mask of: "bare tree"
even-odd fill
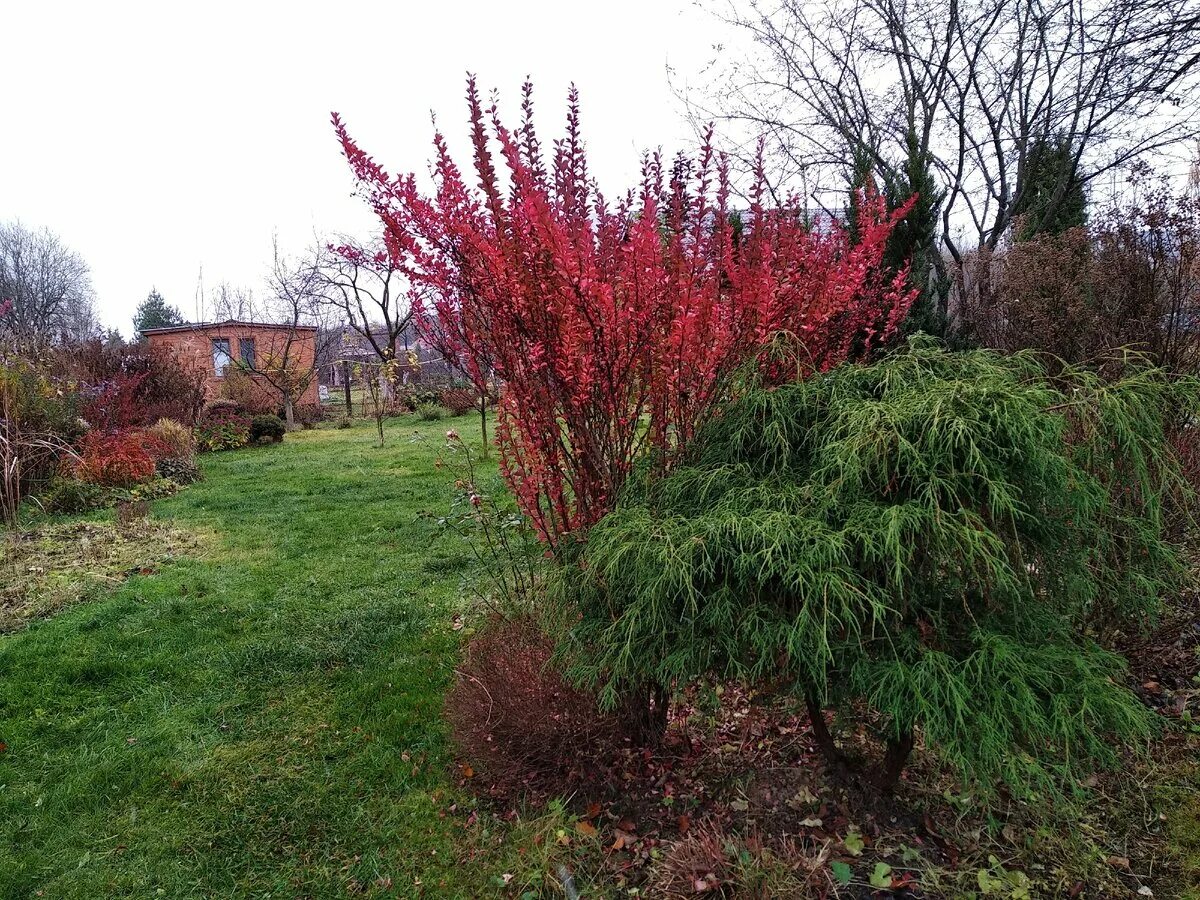
[[[721,15],[751,36],[762,53],[719,70],[707,114],[719,114],[766,134],[780,175],[807,192],[821,168],[845,168],[856,153],[867,152],[879,173],[894,176],[914,150],[927,155],[944,192],[941,240],[957,264],[970,249],[995,249],[1019,212],[1031,209],[1028,194],[1035,186],[1041,197],[1032,214],[1052,219],[1072,192],[1101,184],[1116,170],[1147,155],[1179,148],[1200,132],[1200,0],[824,0],[774,0],[745,4],[728,0]],[[1066,147],[1066,161],[1047,183],[1045,154]]]
[[[322,300],[355,332],[363,338],[382,362],[397,361],[397,345],[412,323],[415,310],[398,271],[391,262],[388,252],[381,246],[361,246],[344,237],[324,247],[319,246],[314,253],[319,279]]]
[[[59,237],[47,229],[31,230],[18,222],[0,223],[0,302],[6,302],[7,312],[0,320],[0,328],[24,339],[63,340],[83,340],[93,335],[96,330],[93,293],[88,265],[79,254],[65,245]]]
[[[317,336],[330,330],[323,327],[320,302],[321,274],[311,260],[294,260],[284,255],[279,248],[278,239],[273,238],[272,266],[267,278],[267,289],[260,302],[254,303],[252,293],[232,293],[248,299],[242,314],[254,321],[282,326],[267,339],[264,346],[255,348],[254,356],[238,361],[244,369],[255,375],[279,395],[288,427],[295,427],[295,404],[316,378]],[[312,345],[311,353],[306,351],[306,345]]]
[[[205,308],[210,306],[213,311],[212,316],[214,321],[237,320],[252,321],[257,310],[256,301],[253,290],[233,285],[226,281],[222,281],[211,289],[207,298],[202,298],[204,305],[200,312],[202,318],[206,315]]]

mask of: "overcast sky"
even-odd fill
[[[356,138],[391,171],[425,171],[430,154],[431,109],[460,152],[465,140],[464,79],[470,69],[516,113],[519,87],[527,73],[534,79],[543,141],[559,133],[568,82],[579,85],[592,170],[610,195],[633,182],[642,149],[661,145],[672,151],[692,139],[667,73],[671,66],[676,84],[699,72],[725,34],[713,19],[684,0],[608,0],[599,3],[465,0],[321,3],[211,2],[196,4],[39,1],[5,6],[0,76],[7,87],[0,152],[0,217],[51,228],[83,255],[91,267],[102,323],[130,335],[133,310],[153,286],[192,319],[200,270],[208,288],[222,281],[257,288],[263,281],[275,230],[285,249],[302,249],[315,231],[369,233],[373,219],[351,194],[353,186],[328,122],[331,109],[341,111]]]

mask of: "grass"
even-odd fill
[[[613,856],[610,821],[586,831],[569,805],[556,801],[511,823],[474,809],[448,747],[440,708],[461,640],[453,618],[465,609],[464,581],[476,577],[469,549],[425,515],[446,513],[454,474],[435,465],[447,426],[478,444],[474,417],[426,424],[411,418],[388,421],[386,448],[377,449],[374,422],[290,434],[283,444],[203,457],[206,480],[154,505],[155,520],[199,541],[95,549],[93,563],[72,572],[61,556],[64,543],[110,530],[111,510],[82,521],[33,522],[38,539],[25,542],[21,585],[1,585],[28,606],[52,586],[55,600],[20,616],[17,632],[0,635],[0,898],[193,897],[255,898],[564,896],[554,876],[565,862],[586,897],[630,896],[601,864]],[[1153,791],[1182,877],[1200,874],[1195,768],[1190,761]],[[801,875],[770,853],[742,851],[733,836],[715,851],[731,882],[759,886],[768,896]],[[977,865],[966,859],[939,894],[933,872],[922,875],[933,896],[960,896],[974,888]],[[1129,854],[1100,835],[1078,851]],[[1054,858],[1041,838],[1025,858],[1008,868]],[[1155,818],[1139,808],[1129,815],[1131,829],[1140,832]],[[653,876],[650,890],[666,890],[668,866]],[[1182,884],[1158,896],[1200,897]],[[104,587],[89,575],[104,563]]]
[[[168,559],[149,575],[135,575],[114,590],[0,640],[0,897],[330,897],[351,894],[479,896],[487,875],[459,864],[461,826],[443,811],[456,800],[441,714],[442,694],[451,674],[458,638],[450,624],[470,559],[456,537],[440,534],[422,512],[443,512],[450,500],[447,474],[433,467],[445,426],[398,419],[389,423],[387,447],[377,450],[372,427],[295,433],[281,445],[202,458],[206,480],[154,505],[154,515],[174,526],[212,535],[196,556]]]

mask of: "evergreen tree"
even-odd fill
[[[890,238],[885,259],[888,265],[897,267],[910,263],[910,285],[920,292],[905,323],[905,332],[909,334],[921,331],[945,338],[947,329],[947,304],[950,282],[939,244],[941,207],[945,193],[937,186],[932,171],[930,154],[920,147],[915,130],[909,129],[906,142],[908,151],[903,167],[884,184],[890,208],[895,208],[915,195],[917,199],[908,215],[896,226]]]
[[[186,323],[181,313],[174,307],[167,303],[155,287],[150,292],[145,300],[138,306],[133,319],[133,325],[135,336],[148,329],[182,325]]]
[[[947,337],[947,302],[950,284],[939,245],[940,225],[939,219],[944,193],[937,185],[932,172],[930,154],[921,147],[915,130],[910,128],[906,137],[907,155],[902,165],[894,167],[894,174],[885,178],[882,188],[890,210],[897,209],[915,195],[916,200],[911,210],[895,227],[886,246],[884,264],[895,270],[909,264],[909,285],[920,292],[902,328],[904,335],[921,331],[940,337]],[[868,147],[861,145],[852,154],[849,205],[847,209],[847,225],[853,237],[857,231],[858,191],[865,187],[874,176],[874,156]]]
[[[1149,712],[1125,687],[1124,661],[1098,646],[1091,635],[1143,621],[1184,570],[1164,531],[1164,499],[1183,484],[1163,432],[1167,411],[1195,408],[1195,385],[1144,369],[1112,384],[1085,370],[1066,370],[1051,381],[1035,353],[946,352],[914,337],[914,346],[873,365],[848,365],[773,390],[750,383],[695,439],[687,463],[665,477],[631,487],[616,509],[594,526],[559,585],[571,623],[562,652],[574,677],[600,687],[610,703],[614,685],[648,679],[666,685],[710,676],[787,684],[808,707],[816,741],[835,764],[846,764],[825,723],[824,708],[867,713],[887,747],[884,765],[872,770],[884,790],[893,787],[920,731],[926,745],[986,794],[1001,780],[1019,793],[1068,789],[1094,765],[1117,762],[1110,738],[1136,741],[1152,728]]]
[[[1014,216],[1019,218],[1014,237],[1019,241],[1026,241],[1040,234],[1057,235],[1071,228],[1087,225],[1087,196],[1077,171],[1074,146],[1067,139],[1047,139],[1036,143],[1029,151],[1027,165],[1029,170],[1024,189],[1014,205]]]

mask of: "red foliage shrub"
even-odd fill
[[[92,431],[83,437],[80,446],[79,458],[74,465],[74,475],[84,482],[110,487],[130,487],[150,480],[155,475],[155,459],[147,448],[147,442],[143,434],[135,432],[114,432],[108,433]]]
[[[155,463],[165,459],[177,458],[177,452],[176,447],[173,443],[149,430],[141,430],[133,432],[147,453]]]
[[[882,262],[886,239],[911,203],[888,215],[884,199],[871,191],[861,196],[856,242],[844,228],[812,229],[798,201],[772,206],[760,161],[746,215],[736,213],[730,202],[729,165],[706,138],[696,161],[680,157],[666,166],[657,154],[646,159],[639,186],[614,204],[598,191],[589,174],[581,136],[577,95],[570,92],[566,135],[547,162],[532,124],[532,93],[526,85],[523,120],[514,131],[503,125],[495,107],[484,110],[473,81],[467,85],[477,188],[470,187],[440,134],[435,136],[435,192],[425,196],[413,175],[393,178],[353,142],[337,115],[333,123],[364,194],[380,217],[391,262],[412,283],[425,338],[482,390],[495,377],[505,384],[498,429],[502,468],[525,512],[552,546],[568,535],[582,533],[609,510],[638,456],[649,451],[666,467],[723,393],[727,378],[777,332],[787,332],[798,347],[790,377],[830,367],[877,346],[891,335],[913,301],[904,272],[888,272]]]
[[[126,428],[139,424],[145,424],[145,416],[138,396],[147,377],[147,372],[116,372],[104,381],[92,386],[88,393],[89,397],[83,408],[84,417],[92,427],[104,432]]]
[[[103,431],[121,430],[151,424],[164,417],[190,425],[194,424],[204,399],[203,375],[182,365],[174,355],[141,345],[117,348],[105,347],[97,340],[67,349],[60,354],[63,367],[80,385],[85,398],[83,416],[92,426]]]
[[[558,784],[596,767],[596,761],[618,744],[623,734],[617,718],[600,713],[596,696],[568,685],[549,664],[554,643],[527,619],[491,621],[469,644],[457,678],[446,697],[445,710],[459,754],[503,790],[531,784]]]
[[[479,396],[473,389],[457,387],[446,388],[439,392],[439,403],[448,410],[454,416],[461,416],[478,409]]]

